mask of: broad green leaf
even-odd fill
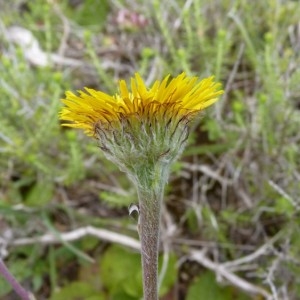
[[[199,277],[193,282],[189,288],[187,293],[186,300],[233,300],[231,299],[240,300],[251,300],[247,296],[241,293],[239,295],[233,287],[229,286],[222,286],[217,283],[215,278],[215,274],[207,270],[203,275]]]
[[[139,253],[134,253],[117,246],[111,246],[107,251],[104,256],[101,263],[101,279],[106,287],[110,290],[113,295],[125,292],[127,296],[136,297],[133,299],[139,299],[143,296],[142,285],[142,281],[141,258]],[[167,265],[164,278],[160,290],[160,296],[166,294],[174,284],[177,278],[176,255],[170,254],[167,261]],[[159,269],[161,269],[163,259],[162,255],[159,259]]]
[[[138,298],[142,296],[142,283],[141,262],[140,255],[137,253],[130,252],[118,246],[113,245],[105,253],[101,263],[101,279],[106,288],[114,295],[125,291],[129,296],[137,297]]]
[[[72,282],[72,283],[64,287],[58,292],[54,293],[50,299],[51,300],[103,300],[105,299],[103,295],[98,291],[94,289],[95,288],[88,283],[84,282]]]

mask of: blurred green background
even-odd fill
[[[160,293],[163,300],[175,299],[200,300],[259,299],[300,299],[300,156],[300,1],[284,0],[249,1],[157,0],[148,1],[94,0],[17,0],[0,2],[0,254],[13,274],[40,299],[64,300],[95,299],[138,300],[142,296],[140,261],[139,253],[121,240],[114,241],[84,233],[71,241],[64,239],[60,234],[88,228],[103,229],[137,240],[136,223],[128,214],[128,204],[137,202],[135,191],[125,175],[104,158],[96,142],[77,130],[61,128],[58,114],[65,91],[81,89],[86,86],[110,93],[116,93],[118,78],[128,79],[138,70],[149,85],[169,73],[175,75],[183,71],[201,78],[212,74],[223,84],[225,92],[220,101],[212,107],[192,126],[189,143],[179,162],[174,165],[165,198],[162,225],[161,269],[164,276]],[[0,277],[0,299],[17,299],[6,282]],[[194,259],[190,253],[205,249],[205,257],[212,265]],[[239,277],[231,281],[217,267]],[[55,237],[56,243],[40,240],[45,235]],[[250,284],[253,290],[244,288],[240,282]]]

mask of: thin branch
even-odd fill
[[[267,255],[269,253],[268,252],[275,242],[282,236],[283,232],[280,232],[277,234],[269,240],[263,245],[254,252],[246,256],[240,258],[233,261],[226,262],[222,264],[222,266],[228,269],[234,270],[236,267],[237,266],[248,263],[252,262],[258,258],[263,255]]]
[[[73,241],[77,240],[85,236],[93,236],[106,241],[123,245],[131,248],[135,250],[140,250],[140,242],[133,238],[118,233],[103,229],[98,229],[92,226],[86,226],[88,227],[79,228],[73,231],[68,232],[64,233],[61,233],[59,237],[56,236],[51,233],[46,234],[38,237],[17,239],[7,243],[10,245],[17,246],[34,244],[38,243],[43,244],[52,244],[61,243],[62,240],[66,242]]]
[[[209,166],[205,165],[194,164],[183,162],[182,164],[183,168],[187,169],[191,171],[197,171],[201,172],[207,176],[214,179],[222,184],[227,185],[232,185],[234,181],[223,177],[217,172],[211,169]]]
[[[272,180],[268,180],[269,185],[283,197],[287,199],[293,206],[297,210],[299,210],[300,208],[300,203],[299,203],[295,200],[285,191],[277,184]]]
[[[269,292],[262,288],[251,283],[250,283],[236,275],[228,271],[222,264],[218,264],[212,261],[208,258],[206,256],[204,252],[206,251],[199,251],[193,250],[190,255],[189,258],[195,261],[196,261],[208,269],[213,271],[218,275],[224,277],[231,284],[248,293],[256,295],[261,295],[270,300],[272,299],[272,296]]]

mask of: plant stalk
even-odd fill
[[[15,278],[9,271],[8,269],[2,260],[0,258],[0,272],[6,280],[12,287],[15,292],[19,295],[22,300],[29,300],[34,299],[30,296],[32,295],[22,287]]]
[[[143,275],[143,282],[144,300],[158,300],[158,259],[159,243],[160,225],[161,205],[163,197],[164,184],[162,183],[161,189],[152,190],[138,189],[138,193],[140,206],[139,225],[139,232],[141,244],[141,255]]]

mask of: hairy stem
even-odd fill
[[[138,191],[140,207],[139,232],[141,243],[141,252],[143,275],[143,280],[144,300],[158,300],[158,257],[159,243],[160,221],[161,204],[163,196],[163,187],[158,190],[144,190],[139,189]]]
[[[28,292],[19,284],[15,278],[9,271],[2,260],[0,258],[0,272],[6,280],[12,287],[17,294],[19,295],[22,300],[28,300],[32,299],[29,292]]]

